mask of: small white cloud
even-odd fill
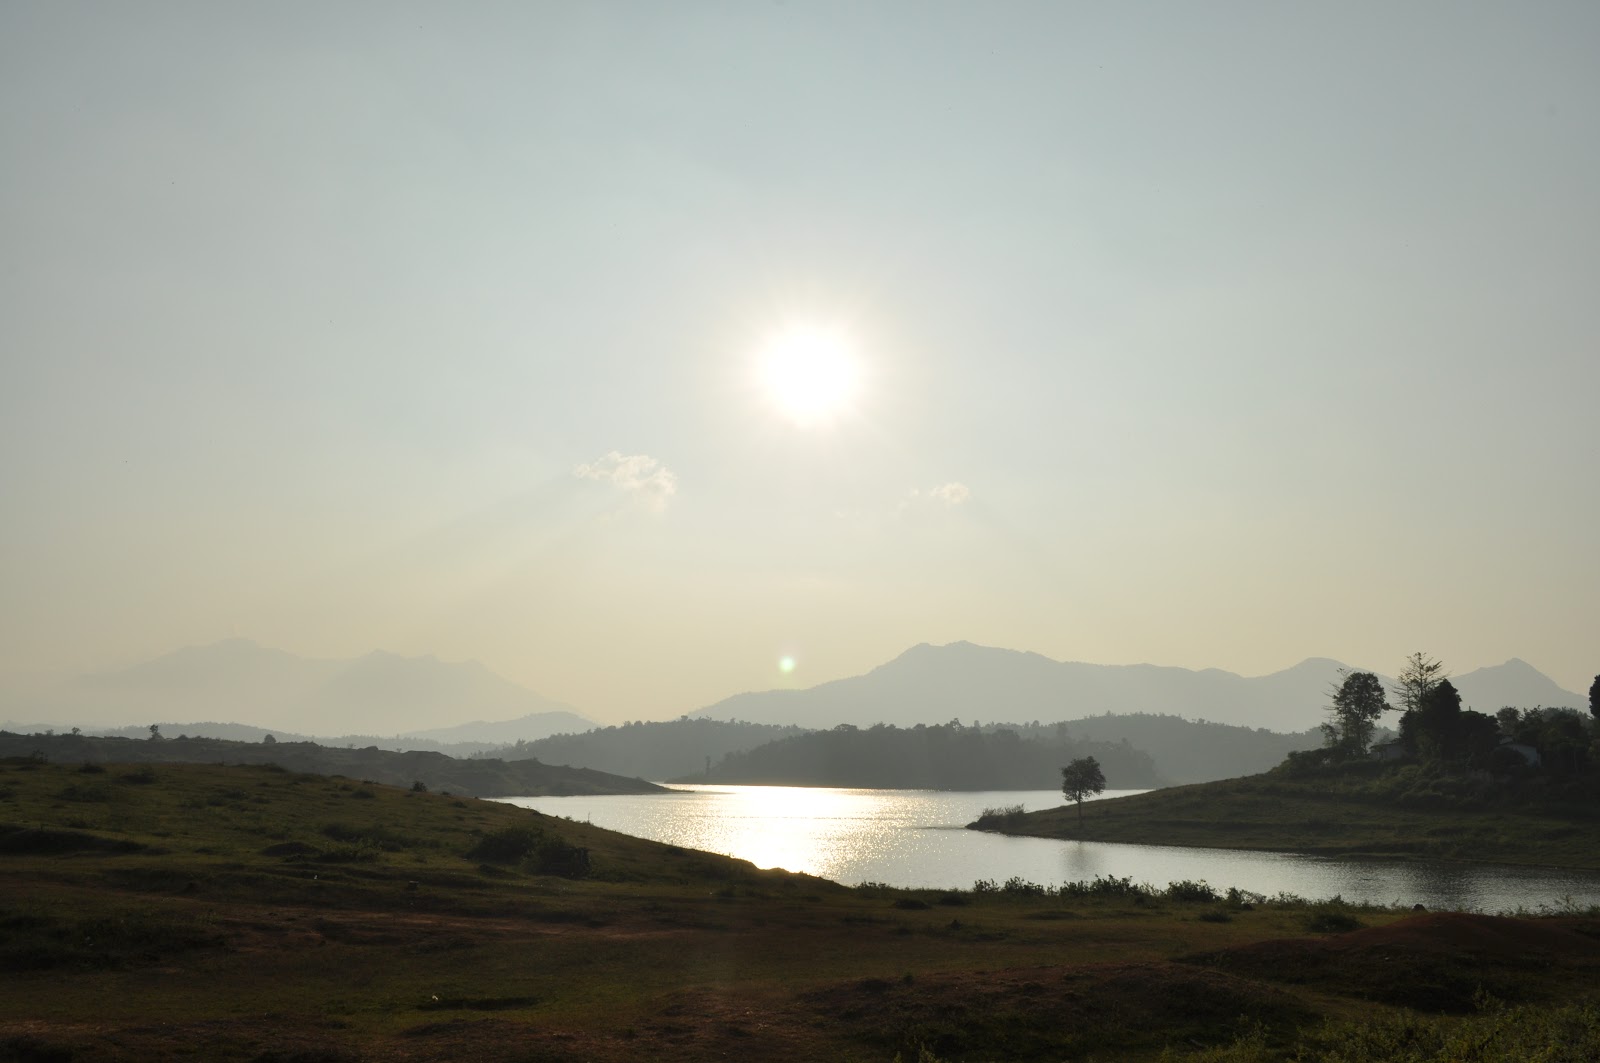
[[[579,478],[608,482],[628,492],[655,513],[664,510],[670,498],[677,492],[677,476],[656,459],[643,454],[623,456],[619,451],[612,451],[597,461],[576,466],[572,473]]]
[[[971,494],[970,489],[964,484],[952,481],[929,489],[913,488],[909,489],[898,507],[898,512],[902,514],[918,511],[926,512],[939,508],[952,509],[967,503]]]

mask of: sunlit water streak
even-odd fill
[[[735,856],[763,868],[780,867],[852,884],[869,881],[901,887],[970,888],[979,878],[1002,882],[1014,876],[1050,886],[1102,876],[1131,879],[1161,887],[1172,881],[1205,880],[1218,889],[1233,886],[1271,896],[1285,892],[1315,899],[1339,895],[1350,901],[1492,911],[1600,905],[1600,873],[1428,862],[1334,860],[1295,854],[1016,838],[965,830],[984,808],[1018,804],[1037,810],[1062,803],[1054,790],[970,792],[747,786],[680,785],[671,794],[506,798],[507,802],[665,843]],[[1106,798],[1140,791],[1107,791]]]

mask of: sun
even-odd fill
[[[771,338],[762,350],[760,366],[761,382],[767,394],[779,411],[797,424],[810,425],[829,420],[847,410],[856,396],[860,381],[860,368],[851,339],[838,328],[815,325],[796,325],[782,331]]]

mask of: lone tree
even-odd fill
[[[1600,721],[1600,675],[1597,675],[1589,691],[1589,703],[1591,715],[1598,721]]]
[[[1066,799],[1077,802],[1080,829],[1083,823],[1082,805],[1085,798],[1102,793],[1106,787],[1105,777],[1100,766],[1093,756],[1075,759],[1062,769],[1062,790]]]
[[[1359,757],[1366,754],[1378,720],[1389,707],[1381,680],[1373,673],[1340,669],[1341,681],[1331,690],[1332,704],[1330,710],[1333,721],[1322,726],[1329,745],[1347,757]]]

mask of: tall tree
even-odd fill
[[[1099,764],[1093,756],[1075,759],[1062,769],[1062,790],[1066,798],[1077,803],[1080,830],[1083,824],[1082,804],[1085,798],[1102,793],[1106,786],[1105,778]]]
[[[1509,740],[1516,740],[1517,731],[1521,718],[1520,710],[1513,706],[1505,706],[1498,710],[1495,714],[1499,730],[1502,736]]]
[[[1598,721],[1600,721],[1600,675],[1597,675],[1589,691],[1589,702],[1591,715]]]
[[[1420,651],[1406,658],[1405,666],[1396,678],[1394,692],[1399,704],[1399,708],[1406,712],[1413,712],[1421,706],[1428,693],[1449,677],[1442,664]]]
[[[1341,681],[1331,690],[1332,704],[1330,710],[1332,722],[1323,726],[1331,745],[1347,757],[1360,757],[1366,753],[1378,720],[1389,707],[1381,680],[1373,673],[1340,669]]]
[[[1455,758],[1460,752],[1460,723],[1462,715],[1460,694],[1448,679],[1442,679],[1424,694],[1419,706],[1403,715],[1401,722],[1401,736],[1409,752],[1431,761],[1447,761]]]

